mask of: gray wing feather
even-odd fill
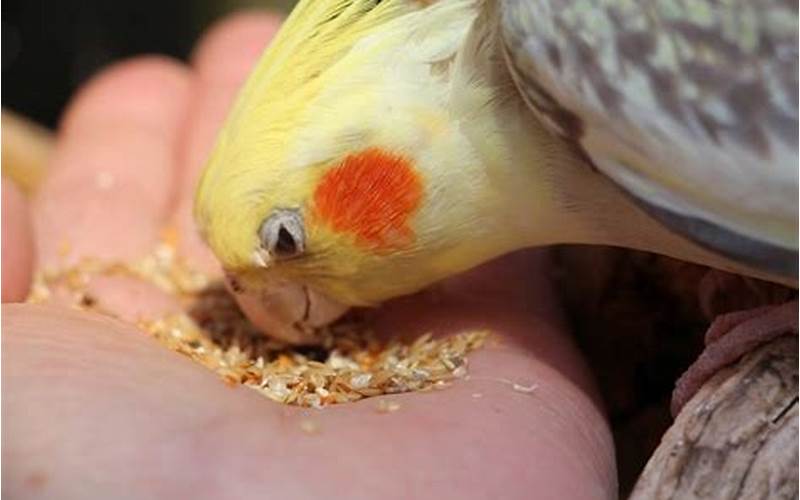
[[[500,33],[517,85],[531,107],[551,129],[578,142],[595,166],[640,200],[661,210],[712,224],[752,241],[796,252],[798,216],[798,19],[797,3],[773,0],[500,0]]]

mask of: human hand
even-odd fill
[[[437,293],[404,298],[382,307],[376,320],[379,331],[454,333],[469,328],[488,328],[501,339],[470,355],[469,377],[442,391],[382,396],[400,404],[398,412],[378,413],[374,398],[318,411],[278,405],[245,388],[231,389],[204,368],[165,349],[124,320],[176,310],[180,305],[171,297],[131,278],[97,278],[88,286],[103,308],[114,311],[123,321],[66,308],[56,298],[51,305],[3,305],[3,452],[6,493],[12,498],[162,497],[225,498],[407,498],[411,497],[506,498],[612,498],[617,495],[612,441],[586,369],[565,329],[544,273],[548,261],[539,253],[516,254],[444,283]],[[197,238],[191,219],[192,187],[238,86],[279,23],[273,17],[244,13],[222,22],[201,41],[189,67],[160,58],[144,58],[114,66],[87,85],[71,105],[63,121],[50,175],[31,208],[38,269],[68,265],[85,256],[128,261],[150,253],[166,223],[178,228],[180,254],[208,273],[218,273],[213,260]],[[21,267],[27,254],[25,238],[7,239],[4,217],[4,252],[19,260],[8,262]],[[519,392],[499,379],[538,386],[533,392]],[[318,432],[305,433],[300,422],[313,418]],[[24,273],[12,283],[23,290],[28,278]],[[4,302],[9,274],[3,261]]]

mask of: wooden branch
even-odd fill
[[[716,374],[684,408],[647,464],[632,494],[630,499],[777,499],[798,498],[798,336],[784,336],[769,343],[743,358],[735,365]]]

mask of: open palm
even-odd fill
[[[47,305],[4,304],[2,365],[3,471],[8,498],[402,498],[425,497],[480,498],[612,498],[617,495],[613,451],[607,423],[599,409],[584,365],[566,332],[543,272],[547,260],[539,253],[516,254],[444,283],[434,298],[427,294],[397,300],[380,310],[378,329],[450,333],[466,328],[489,328],[503,339],[470,356],[470,377],[443,391],[383,396],[400,404],[398,412],[379,413],[374,399],[318,411],[278,405],[245,388],[231,389],[205,368],[165,349],[126,321],[144,314],[159,314],[179,307],[173,298],[133,278],[97,278],[89,286],[104,308],[116,312],[117,319],[66,308],[56,297]],[[163,58],[143,58],[120,64],[97,77],[80,92],[64,117],[49,178],[30,207],[32,227],[23,218],[25,201],[4,184],[4,220],[3,300],[18,298],[29,285],[28,260],[33,250],[38,268],[63,267],[86,255],[114,260],[133,260],[150,252],[167,224],[178,229],[180,254],[207,273],[218,273],[215,263],[196,236],[191,217],[192,190],[201,166],[236,90],[279,23],[271,16],[245,13],[222,22],[201,41],[189,67]],[[538,386],[532,393],[515,391],[500,379]],[[301,425],[313,418],[315,433]]]

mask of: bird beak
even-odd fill
[[[251,322],[267,335],[294,344],[316,344],[321,340],[316,331],[342,316],[349,309],[306,286],[290,282],[271,283],[264,287],[244,290],[238,289],[231,280],[226,280],[229,288],[236,298],[240,307]]]

